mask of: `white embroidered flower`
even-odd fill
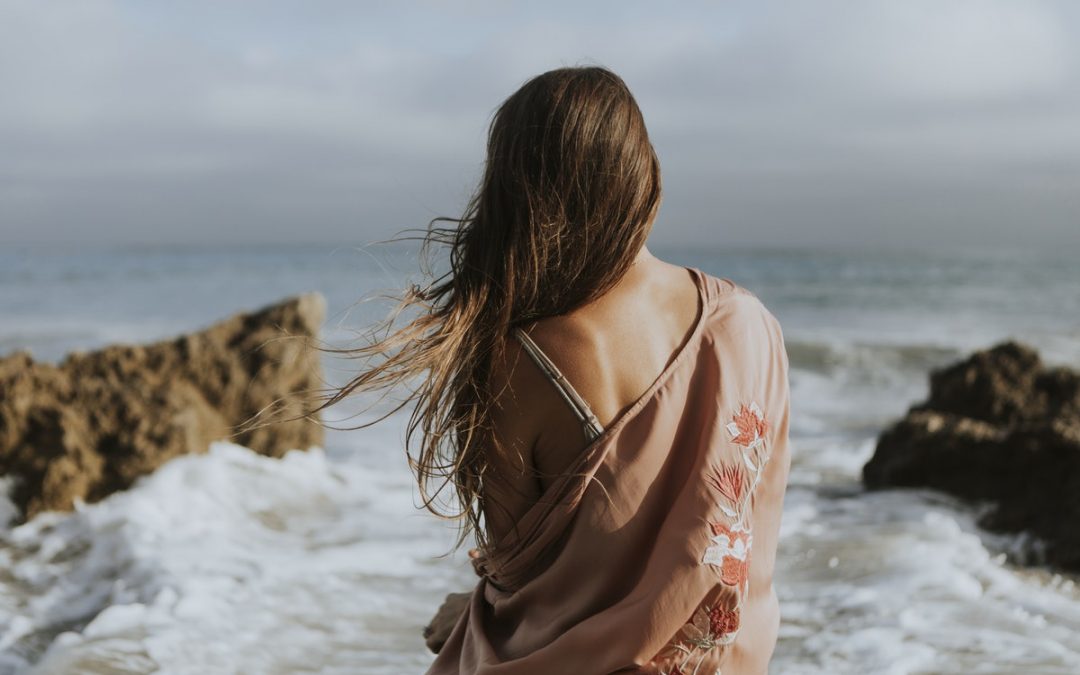
[[[711,538],[713,545],[707,547],[701,562],[719,566],[723,566],[725,558],[733,558],[740,561],[746,561],[752,544],[752,532],[741,524],[737,524],[731,528],[719,523],[712,523],[713,534]]]

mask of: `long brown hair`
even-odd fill
[[[450,270],[423,288],[413,284],[398,299],[395,310],[371,332],[386,335],[358,348],[339,350],[351,357],[384,359],[329,395],[315,413],[355,392],[375,390],[419,380],[420,384],[398,406],[369,425],[415,401],[406,434],[406,451],[425,507],[437,515],[460,521],[458,547],[473,533],[482,548],[487,542],[480,520],[486,507],[481,490],[494,453],[502,451],[494,442],[490,412],[499,392],[491,391],[491,365],[504,359],[507,335],[518,324],[571,311],[604,294],[624,275],[646,240],[661,199],[660,168],[639,107],[624,81],[610,70],[592,65],[550,70],[527,81],[499,106],[490,122],[484,175],[462,218],[438,217],[430,222],[420,251],[423,259],[434,243],[448,247]],[[394,319],[411,307],[421,309],[417,317],[393,332]],[[442,508],[437,497],[450,485],[458,508]],[[408,447],[419,430],[422,444],[414,457]],[[436,227],[439,222],[456,223],[456,227]]]

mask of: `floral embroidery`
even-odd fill
[[[751,403],[750,406],[742,405],[738,413],[734,416],[733,421],[726,426],[727,430],[731,433],[733,442],[751,448],[755,447],[761,443],[767,430],[767,423],[760,409],[756,403]]]
[[[701,673],[700,668],[713,649],[732,643],[739,629],[740,616],[738,607],[728,607],[723,604],[731,599],[718,599],[715,604],[704,603],[696,609],[690,620],[683,626],[678,635],[653,661],[672,665],[657,670],[661,675],[692,674]]]
[[[734,504],[738,504],[745,490],[745,473],[741,465],[725,466],[710,473],[707,479],[716,490]]]
[[[706,549],[702,562],[719,566],[721,570],[721,579],[723,583],[734,586],[741,586],[747,579],[747,570],[750,550],[752,543],[752,535],[749,528],[739,522],[731,528],[722,523],[712,523],[711,527],[713,535],[712,540],[714,544]]]
[[[762,471],[769,458],[765,449],[768,424],[758,404],[753,402],[740,405],[725,428],[740,458],[735,463],[723,462],[712,468],[706,478],[707,483],[721,497],[719,510],[730,522],[710,522],[710,545],[706,547],[700,562],[719,568],[721,583],[735,591],[722,593],[717,600],[700,605],[677,636],[657,658],[673,664],[670,670],[661,670],[662,675],[696,673],[712,649],[733,642],[739,630],[741,604],[749,589],[749,567],[753,540],[750,523],[747,517],[747,506],[761,478]]]
[[[732,526],[716,522],[710,523],[712,545],[706,548],[701,563],[719,566],[721,572],[721,580],[724,584],[740,587],[748,583],[748,570],[752,540],[751,528],[745,517],[746,500],[751,496],[760,479],[764,463],[768,460],[767,456],[762,460],[756,451],[763,447],[768,424],[757,402],[741,405],[726,428],[730,435],[732,443],[739,447],[742,463],[729,464],[724,463],[710,471],[707,481],[729,504],[721,504],[720,508],[724,515],[734,520]],[[752,475],[748,480],[747,471]]]
[[[715,636],[722,636],[728,634],[735,633],[739,627],[740,617],[738,610],[730,610],[717,606],[711,609],[708,614],[710,622],[710,633]]]

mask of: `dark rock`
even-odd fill
[[[873,457],[863,468],[863,482],[869,490],[896,487],[929,487],[971,500],[991,502],[993,508],[982,517],[979,524],[991,530],[1007,532],[1030,531],[1045,542],[1048,562],[1069,569],[1080,569],[1080,527],[1075,526],[1080,514],[1080,374],[1063,368],[1044,369],[1035,350],[1011,342],[974,354],[965,361],[932,373],[930,399],[911,408],[907,416],[880,435]]]
[[[307,394],[322,386],[318,352],[309,347],[308,339],[317,335],[325,314],[325,302],[319,294],[307,294],[249,314],[239,314],[205,330],[145,346],[119,345],[88,353],[72,354],[59,365],[35,363],[26,352],[0,359],[0,474],[16,477],[12,499],[27,519],[44,510],[70,510],[75,500],[95,501],[125,487],[175,456],[206,451],[212,440],[227,439],[269,456],[279,457],[291,449],[305,449],[322,443],[322,426],[310,420],[290,420],[310,409]],[[280,422],[251,428],[237,428],[269,405],[281,412]]]

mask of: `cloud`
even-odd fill
[[[354,241],[380,238],[460,211],[481,169],[487,121],[498,103],[531,75],[562,65],[601,62],[624,76],[641,104],[664,167],[665,199],[654,237],[666,242],[841,245],[898,243],[928,237],[955,244],[976,237],[996,243],[1080,244],[1080,149],[1077,9],[1068,3],[953,0],[681,3],[675,8],[623,3],[555,3],[523,7],[502,3],[320,3],[317,10],[287,2],[163,4],[93,0],[73,4],[0,0],[0,215],[0,241]]]

